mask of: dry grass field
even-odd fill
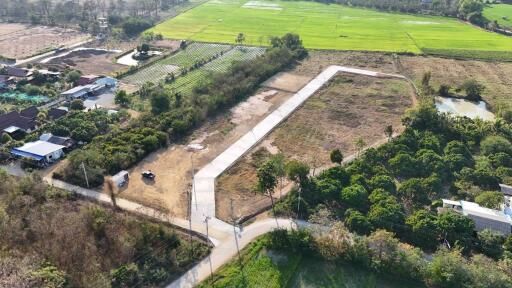
[[[59,47],[78,43],[87,39],[88,35],[74,30],[55,27],[37,26],[33,26],[22,24],[8,24],[0,23],[0,55],[6,57],[14,59],[24,59]]]

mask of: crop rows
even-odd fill
[[[265,49],[257,47],[236,47],[218,58],[198,69],[192,71],[183,76],[177,78],[173,83],[168,85],[173,89],[174,92],[178,92],[182,94],[187,94],[192,91],[192,89],[200,80],[205,78],[208,74],[216,72],[225,72],[234,61],[246,61],[254,58],[264,53]]]
[[[214,57],[231,49],[230,45],[198,43],[192,43],[184,50],[154,63],[154,64],[124,78],[123,81],[127,83],[140,86],[146,82],[150,82],[157,83],[165,78],[170,73],[178,74],[180,69],[188,69],[196,63],[202,61],[208,61]]]

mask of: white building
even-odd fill
[[[39,140],[38,141],[32,142],[27,143],[20,147],[14,148],[11,151],[12,154],[19,157],[29,158],[42,163],[43,164],[53,163],[59,159],[64,155],[63,149],[67,147]]]
[[[502,211],[482,207],[477,203],[460,200],[461,201],[456,201],[443,199],[443,208],[448,208],[460,213],[463,215],[468,217],[474,221],[476,231],[481,231],[487,229],[502,233],[504,235],[508,235],[512,233],[512,211],[507,207]]]

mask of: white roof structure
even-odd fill
[[[487,208],[483,207],[476,203],[472,202],[464,201],[460,201],[462,207],[462,211],[464,215],[473,215],[488,219],[491,219],[495,221],[504,222],[508,223],[512,225],[512,221],[511,216],[506,214],[502,211]]]
[[[38,141],[32,142],[27,143],[21,147],[15,148],[13,150],[26,153],[37,156],[41,156],[43,157],[59,150],[66,148],[65,146],[55,144],[39,140]]]
[[[85,93],[89,92],[89,87],[83,86],[78,86],[61,93],[61,95],[72,95],[78,93]]]
[[[7,133],[14,133],[16,131],[20,130],[20,128],[16,126],[10,126],[6,128],[3,131]]]

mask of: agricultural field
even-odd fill
[[[489,20],[493,21],[496,20],[500,26],[501,26],[508,29],[512,29],[512,5],[508,4],[491,4],[493,5],[489,5],[484,9],[483,16]]]
[[[176,39],[186,39],[211,42],[234,43],[238,33],[245,33],[245,45],[266,45],[270,36],[278,36],[290,32],[299,34],[307,48],[322,49],[384,51],[420,53],[427,48],[431,52],[446,49],[458,51],[498,51],[508,55],[512,44],[512,38],[481,30],[453,19],[443,17],[425,16],[381,12],[365,9],[352,8],[335,4],[325,4],[314,2],[286,1],[212,0],[152,28],[155,33],[162,33],[164,37]]]
[[[220,57],[213,60],[202,67],[177,78],[174,82],[168,86],[175,91],[184,94],[190,93],[196,83],[212,72],[225,72],[233,62],[240,61],[246,61],[254,58],[264,53],[265,48],[251,47],[235,47]]]
[[[199,61],[207,61],[218,54],[223,53],[231,49],[232,47],[228,45],[194,43],[189,45],[186,49],[159,61],[155,62],[155,63],[124,78],[123,81],[129,84],[141,86],[143,84],[147,82],[157,83],[165,78],[170,73],[178,74],[180,69],[187,69]]]
[[[66,29],[57,27],[33,26],[22,24],[6,24],[0,23],[0,56],[1,56],[13,59],[22,59],[49,51],[50,50],[60,47],[74,44],[86,40],[89,36],[86,34],[70,29]]]

